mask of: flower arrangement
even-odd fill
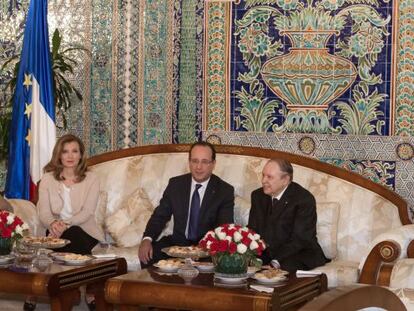
[[[23,237],[24,233],[24,231],[29,229],[27,225],[18,217],[12,213],[7,211],[0,211],[0,238],[7,239],[19,239]]]
[[[217,254],[226,252],[230,254],[238,253],[239,254],[245,254],[253,256],[260,256],[266,247],[265,242],[261,239],[259,234],[248,228],[233,224],[224,224],[206,233],[203,239],[199,242],[199,246],[208,251],[213,256]]]
[[[248,228],[233,224],[224,224],[206,233],[202,240],[199,241],[199,246],[209,252],[212,258],[216,273],[219,273],[227,275],[243,275],[247,270],[248,264],[252,261],[254,265],[258,265],[256,256],[260,256],[266,247],[265,242],[261,239],[259,234]],[[259,263],[261,266],[261,262],[259,259]]]

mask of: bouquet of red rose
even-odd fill
[[[16,240],[22,238],[23,236],[24,231],[29,229],[27,225],[18,217],[12,213],[7,211],[0,211],[0,238],[4,238],[6,239],[11,238]]]
[[[265,242],[261,239],[259,234],[248,228],[233,224],[224,224],[206,233],[202,240],[199,242],[199,246],[208,251],[212,257],[217,254],[226,252],[233,255],[234,253],[251,255],[253,257],[260,256],[266,247]]]

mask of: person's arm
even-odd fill
[[[45,176],[41,181],[39,185],[39,192],[37,205],[37,209],[40,221],[45,228],[50,229],[51,224],[56,220],[57,220],[53,214],[51,208],[49,193],[50,182],[47,180],[48,176]],[[57,192],[56,194],[52,194],[54,195],[58,195]]]
[[[218,210],[217,220],[217,224],[233,223],[234,221],[234,187],[227,185],[226,186],[224,191],[223,200]]]
[[[275,258],[278,261],[282,260],[296,253],[314,243],[314,238],[316,234],[316,221],[317,217],[316,212],[316,203],[314,197],[308,197],[298,203],[296,216],[295,218],[293,232],[291,236],[291,239],[280,245],[274,250]]]
[[[100,184],[99,180],[97,176],[93,176],[93,178],[87,192],[85,201],[82,203],[82,207],[78,213],[73,215],[68,221],[70,225],[79,225],[87,221],[91,217],[95,217],[95,213],[97,206],[99,197],[100,189]]]
[[[172,213],[171,198],[174,194],[171,184],[171,179],[164,192],[159,204],[155,209],[153,213],[147,223],[146,228],[143,234],[143,237],[149,237],[154,241],[158,238],[165,226],[167,222],[171,219]]]
[[[261,232],[260,228],[258,228],[258,220],[260,216],[259,215],[259,208],[257,205],[257,198],[256,191],[253,191],[251,194],[251,206],[249,214],[248,224],[247,227],[255,231],[256,232]]]

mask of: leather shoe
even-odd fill
[[[96,309],[96,304],[95,300],[90,301],[92,302],[88,302],[86,303],[88,307],[89,311],[95,311]]]
[[[24,302],[23,310],[26,311],[34,311],[36,308],[36,303],[28,302]]]

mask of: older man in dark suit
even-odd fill
[[[251,207],[248,226],[260,234],[267,244],[267,248],[262,258],[265,264],[270,263],[274,266],[292,272],[298,270],[308,270],[325,264],[327,260],[317,240],[316,233],[316,223],[317,219],[315,198],[309,191],[293,181],[293,167],[288,161],[281,159],[270,159],[264,167],[262,173],[262,187],[252,192],[251,199]]]
[[[234,188],[212,173],[216,163],[214,146],[205,142],[197,142],[190,147],[189,158],[189,167],[191,173],[171,178],[164,192],[159,204],[148,221],[138,253],[142,268],[168,256],[161,252],[162,248],[174,245],[185,246],[197,244],[207,231],[213,229],[221,224],[233,222],[234,196]],[[174,220],[173,234],[156,241],[160,234],[172,216]]]

